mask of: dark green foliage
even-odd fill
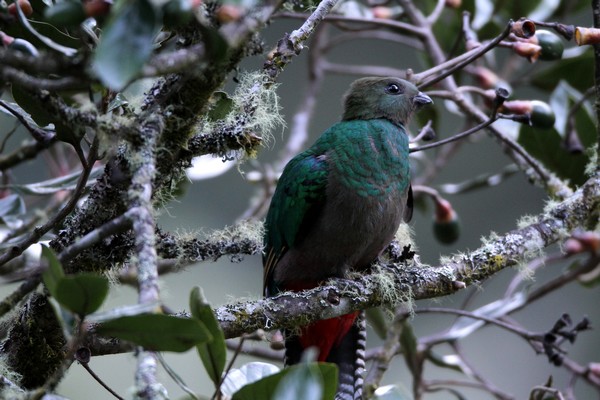
[[[311,400],[333,400],[337,386],[337,365],[328,363],[302,363],[286,369],[278,373],[266,377],[258,381],[245,386],[233,395],[232,400],[276,400],[280,399]],[[315,396],[315,394],[320,394],[320,396]]]
[[[224,335],[215,316],[211,307],[207,302],[200,288],[195,286],[190,293],[190,309],[192,316],[202,322],[210,334],[212,338],[211,340],[197,344],[196,347],[205,369],[217,389],[220,382],[225,367],[227,351]]]
[[[139,314],[121,317],[101,323],[97,329],[97,333],[106,337],[115,337],[132,342],[149,350],[162,351],[183,352],[200,343],[209,341],[213,337],[203,323],[197,319],[176,317],[162,314]]]
[[[144,64],[150,56],[153,49],[153,41],[161,26],[160,22],[161,14],[157,8],[147,0],[124,0],[114,7],[112,15],[105,28],[99,45],[95,52],[93,69],[100,80],[108,87],[114,90],[119,90],[125,87],[140,71]]]

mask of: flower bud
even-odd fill
[[[542,50],[541,46],[528,42],[514,42],[512,47],[514,52],[520,56],[527,58],[530,63],[534,62],[540,57]]]
[[[433,227],[434,237],[440,242],[444,244],[450,244],[456,241],[460,235],[460,225],[458,217],[456,213],[452,207],[451,203],[444,199],[440,198],[435,198],[435,215]]]
[[[516,100],[505,102],[502,107],[502,110],[518,115],[523,115],[528,114],[530,118],[519,122],[529,123],[532,127],[543,129],[550,129],[554,126],[555,120],[555,115],[552,109],[547,103],[537,100]]]
[[[230,4],[225,4],[217,9],[216,16],[217,20],[221,23],[226,23],[238,21],[242,18],[243,14],[242,9],[238,6]]]
[[[7,10],[8,8],[8,13],[14,16],[15,18],[18,14],[17,8],[17,3],[23,12],[23,14],[27,17],[31,16],[33,13],[33,9],[29,1],[27,0],[17,0],[17,2],[9,4]]]
[[[511,33],[518,37],[523,38],[531,38],[536,32],[535,24],[531,21],[523,18],[515,22],[514,22],[511,28]]]
[[[460,8],[462,4],[462,0],[445,0],[445,6],[449,8],[456,9]]]

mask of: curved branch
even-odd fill
[[[484,280],[503,269],[513,266],[536,255],[540,250],[562,239],[567,232],[596,223],[595,216],[600,206],[600,176],[593,177],[573,195],[540,217],[539,222],[490,240],[478,249],[469,253],[457,255],[444,264],[436,267],[419,265],[411,266],[385,265],[379,270],[371,274],[358,276],[355,280],[336,280],[315,289],[294,293],[286,292],[276,297],[222,306],[215,311],[227,338],[235,337],[259,329],[270,330],[284,328],[292,328],[320,319],[327,319],[370,307],[392,306],[400,302],[445,296],[456,292],[467,286]]]

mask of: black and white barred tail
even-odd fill
[[[364,382],[365,362],[366,336],[366,327],[365,312],[360,312],[355,322],[338,346],[333,348],[327,360],[338,365],[339,372],[338,381],[338,389],[335,400],[361,400]],[[300,344],[297,336],[293,335],[289,332],[285,332],[285,355],[284,364],[287,366],[296,364],[300,362],[303,350]]]

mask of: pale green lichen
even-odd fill
[[[458,253],[452,256],[448,256],[444,255],[440,256],[439,261],[440,265],[445,265],[451,263],[455,261],[455,259],[460,259],[464,258],[464,253]]]
[[[394,278],[387,270],[378,266],[375,266],[372,276],[372,281],[379,290],[382,302],[393,307],[394,307],[401,302],[406,301],[410,301],[411,297],[410,294],[401,294],[399,291]]]
[[[215,230],[206,237],[207,240],[212,241],[235,241],[241,239],[243,239],[259,243],[261,242],[264,235],[264,225],[262,221],[250,220],[244,220],[235,225],[226,227],[220,230]]]
[[[517,222],[517,226],[519,229],[523,229],[527,227],[535,224],[539,222],[539,217],[537,216],[528,215],[524,215],[518,219]]]
[[[410,225],[405,223],[401,223],[397,231],[396,230],[395,238],[398,242],[404,246],[410,245],[412,251],[418,252],[418,249],[413,239],[414,235],[414,231]]]
[[[556,198],[560,199],[564,199],[570,197],[573,193],[572,189],[569,186],[569,180],[561,180],[558,176],[553,173],[549,173],[548,178],[546,182],[546,188],[550,195]]]
[[[261,72],[244,72],[238,77],[239,83],[231,98],[232,105],[230,111],[222,118],[213,122],[207,115],[198,122],[197,129],[202,132],[225,132],[241,137],[251,135],[259,136],[261,144],[268,146],[273,140],[273,132],[276,128],[285,126],[285,122],[280,112],[279,98],[276,91],[277,85],[270,84],[266,75]],[[252,148],[245,148],[247,157],[253,157],[256,151]],[[227,156],[228,150],[223,148],[224,154],[217,154],[221,156]]]
[[[586,153],[589,157],[589,161],[585,168],[585,172],[586,176],[590,177],[594,175],[599,168],[598,151],[598,145],[597,143],[587,149]]]
[[[17,386],[13,386],[2,381],[0,384],[3,387],[0,390],[0,398],[5,399],[15,399],[24,398],[24,391],[19,387],[22,377],[22,375],[16,372],[11,368],[7,365],[7,361],[5,356],[0,356],[0,375],[9,382]]]
[[[550,199],[548,199],[545,203],[543,210],[544,214],[552,214],[552,213],[561,203],[558,201]]]

